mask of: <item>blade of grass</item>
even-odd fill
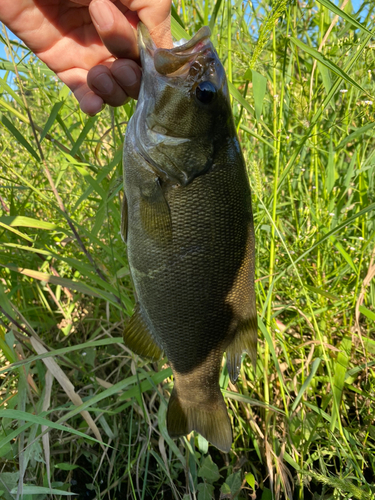
[[[337,78],[333,84],[330,92],[326,97],[311,120],[310,125],[306,133],[299,142],[295,149],[293,154],[282,173],[278,183],[278,193],[285,179],[294,165],[302,149],[306,142],[310,137],[312,131],[316,125],[322,114],[329,104],[330,101],[334,95],[336,93],[341,82],[341,78]],[[359,58],[370,40],[375,34],[375,28],[361,43],[357,50],[352,56],[344,67],[344,71],[347,73]],[[272,202],[272,196],[267,205]]]
[[[189,38],[188,34],[177,20],[172,15],[171,20],[171,26],[172,36],[176,39],[178,40],[184,38],[184,39]]]
[[[45,273],[28,269],[19,268],[12,265],[4,265],[0,263],[0,267],[5,267],[11,270],[38,280],[53,284],[62,286],[67,288],[90,296],[102,298],[108,301],[113,305],[121,309],[121,307],[116,300],[115,296],[112,294],[86,284],[65,278],[58,277]]]
[[[372,321],[375,321],[375,313],[364,306],[362,305],[358,307],[360,312],[361,313],[365,316]]]
[[[301,387],[297,395],[296,399],[295,399],[291,408],[291,413],[293,413],[296,409],[304,394],[310,385],[319,367],[321,362],[321,358],[316,358],[313,363],[311,369],[310,373]]]
[[[36,361],[44,359],[49,357],[64,356],[71,352],[104,346],[116,344],[123,343],[123,337],[114,337],[112,338],[108,338],[95,341],[91,341],[71,346],[58,349],[52,350],[48,352],[34,356],[31,356],[20,361],[15,362],[12,364],[0,369],[0,374],[8,372],[13,370],[20,366],[27,365]]]
[[[86,122],[78,138],[75,142],[70,153],[72,157],[79,153],[79,150],[84,141],[91,130],[94,126],[98,118],[98,116],[93,116],[95,117],[89,117]]]
[[[63,106],[65,102],[64,101],[60,101],[60,102],[55,103],[51,111],[47,121],[42,131],[40,138],[40,142],[42,142],[45,137],[54,123],[58,114]]]
[[[352,342],[349,337],[344,337],[341,343],[340,351],[334,364],[334,384],[332,388],[334,398],[336,399],[337,408],[340,408],[345,382],[346,373],[349,365],[349,358]],[[338,414],[333,414],[330,428],[332,433],[334,431],[336,419],[338,418]]]
[[[371,31],[370,31],[364,26],[349,14],[342,10],[329,0],[317,0],[320,4],[324,6],[332,12],[344,19],[353,26],[357,29],[359,29],[364,32],[371,35]]]
[[[31,228],[51,230],[55,230],[62,231],[58,226],[52,223],[36,219],[30,217],[20,216],[0,216],[0,222],[10,227],[26,227]]]
[[[76,407],[82,405],[82,400],[75,390],[74,386],[64,371],[63,371],[52,357],[42,359],[47,368],[56,379],[66,394]],[[83,410],[80,413],[83,418],[99,442],[103,441],[101,434],[97,426],[91,416],[87,411]],[[31,337],[30,340],[33,347],[38,354],[43,354],[49,351],[34,337]]]
[[[11,123],[5,115],[2,115],[1,120],[3,124],[16,139],[20,144],[22,144],[33,157],[37,162],[40,162],[40,157],[31,145],[15,126]]]
[[[367,91],[364,89],[343,70],[334,63],[328,59],[322,54],[315,49],[305,44],[296,38],[291,36],[290,41],[292,42],[302,50],[310,55],[320,63],[329,69],[342,79],[362,92],[369,95]]]
[[[31,243],[33,243],[33,239],[28,236],[25,234],[15,229],[11,226],[9,226],[0,221],[0,227],[1,227],[9,231],[10,231],[23,239],[30,242]]]
[[[82,432],[44,418],[47,415],[43,413],[36,415],[30,413],[17,410],[6,409],[4,410],[0,410],[0,418],[9,418],[19,421],[23,421],[27,422],[22,427],[11,432],[0,441],[0,449],[7,443],[18,437],[20,433],[27,429],[33,424],[37,424],[43,426],[45,426],[50,429],[54,429],[70,433],[90,441],[100,444],[105,444],[90,436]]]
[[[357,129],[342,140],[336,148],[337,151],[341,149],[345,146],[350,142],[354,142],[359,138],[360,138],[369,131],[374,128],[375,124],[375,122],[371,122]]]
[[[43,498],[45,498],[45,495],[53,495],[70,496],[74,496],[78,494],[70,492],[64,490],[60,490],[55,488],[44,487],[32,485],[27,485],[27,484],[23,486],[23,495],[28,495],[32,496],[37,495],[43,495]],[[16,488],[13,488],[10,493],[13,494],[17,492]]]

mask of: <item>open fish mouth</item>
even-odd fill
[[[157,48],[152,39],[146,27],[141,23],[139,23],[139,43],[141,48],[149,53],[153,57],[155,70],[160,74],[164,76],[178,76],[182,77],[187,75],[190,68],[196,60],[206,53],[212,51],[212,44],[210,41],[211,32],[208,26],[202,27],[190,40],[181,45],[177,44],[171,49]]]

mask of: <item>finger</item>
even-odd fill
[[[95,115],[102,110],[104,104],[103,99],[89,88],[87,84],[87,71],[82,69],[76,68],[57,73],[57,75],[73,92],[80,105],[83,112],[91,116]]]
[[[168,48],[173,48],[173,43],[171,31],[171,15],[169,14],[167,18],[161,23],[151,29],[150,30],[150,34],[153,40],[157,47]]]
[[[130,10],[138,13],[139,18],[149,30],[151,36],[157,47],[172,48],[173,44],[171,32],[171,19],[170,15],[171,7],[171,0],[159,0],[156,2],[152,0],[120,0],[122,4],[129,8]],[[129,13],[127,13],[127,17],[129,18]]]
[[[94,116],[101,111],[102,111],[105,106],[105,104],[101,98],[87,87],[86,89],[87,91],[83,96],[79,102],[81,110],[86,114],[90,116]]]
[[[136,11],[140,20],[145,24],[148,29],[153,40],[157,47],[172,48],[173,44],[171,30],[171,18],[170,14],[171,8],[171,0],[159,0],[156,2],[152,0],[118,0],[132,11]],[[130,17],[129,11],[126,15],[132,25]]]
[[[123,4],[127,7],[132,11],[138,13],[140,19],[146,26],[149,30],[153,30],[156,27],[164,22],[168,17],[170,13],[172,1],[170,0],[160,0],[156,1],[150,0],[120,0],[122,4]]]
[[[101,65],[96,66],[89,71],[87,81],[90,89],[103,99],[103,101],[112,106],[120,106],[128,99],[129,95],[127,91],[129,89],[131,94],[136,95],[138,94],[138,90],[134,91],[134,87],[140,79],[140,71],[138,68],[138,75],[136,75],[135,70],[130,67],[130,70],[121,72],[118,82],[112,71],[114,63],[107,66]],[[130,62],[136,67],[135,63],[131,61]]]
[[[142,73],[140,68],[134,61],[125,59],[118,59],[113,62],[110,69],[113,76],[116,81],[121,87],[128,96],[137,99],[138,97],[141,81]]]
[[[90,14],[96,29],[103,43],[112,54],[119,58],[138,59],[138,47],[135,33],[133,28],[123,13],[109,0],[92,0],[89,7]]]

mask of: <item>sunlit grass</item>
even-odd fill
[[[121,147],[126,124],[135,107],[132,102],[119,109],[108,109],[92,119],[80,113],[77,103],[45,67],[29,59],[19,63],[20,82],[16,80],[12,62],[0,63],[6,72],[0,83],[1,132],[0,183],[0,378],[0,498],[15,499],[19,477],[23,474],[23,498],[49,498],[50,486],[61,499],[64,492],[80,492],[79,498],[227,498],[270,497],[367,499],[374,495],[375,397],[375,355],[374,150],[374,44],[372,37],[374,6],[362,10],[362,29],[349,1],[340,15],[330,2],[286,3],[280,0],[273,3],[182,2],[174,6],[174,34],[195,33],[207,20],[212,30],[212,38],[225,65],[231,85],[234,116],[247,164],[252,188],[257,243],[256,282],[259,319],[259,354],[256,374],[245,357],[237,386],[230,384],[225,365],[220,380],[234,428],[234,445],[231,454],[225,456],[196,435],[173,442],[165,430],[165,411],[172,384],[166,361],[151,365],[133,355],[121,342],[122,328],[132,310],[133,294],[124,245],[120,237],[122,184]],[[53,352],[46,359],[42,345]]]

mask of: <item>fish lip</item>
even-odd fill
[[[190,67],[199,56],[203,53],[212,50],[212,45],[210,41],[211,31],[208,26],[204,26],[189,40],[185,43],[174,47],[170,49],[160,48],[156,47],[146,26],[140,22],[138,26],[139,46],[152,57],[156,72],[163,76],[186,76]]]
[[[158,49],[161,50],[167,50],[172,53],[179,53],[188,52],[192,53],[204,50],[204,46],[208,44],[203,44],[203,41],[209,39],[211,35],[211,29],[207,26],[202,26],[198,31],[192,38],[185,43],[181,45],[176,46],[171,49]]]

